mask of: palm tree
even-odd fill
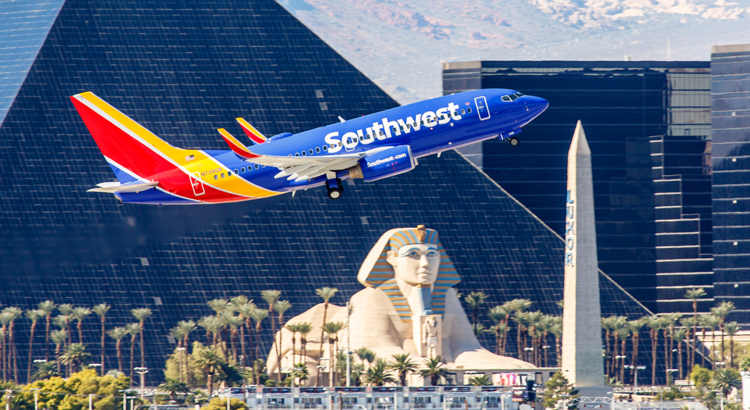
[[[229,302],[225,299],[218,298],[207,302],[207,303],[212,310],[214,310],[216,316],[218,316],[229,308]]]
[[[516,322],[517,328],[517,342],[519,353],[519,359],[526,361],[526,351],[525,349],[527,344],[525,338],[527,330],[526,323],[527,325],[527,312],[521,311],[516,311],[513,316],[513,321]]]
[[[269,311],[265,309],[261,309],[257,308],[251,313],[251,317],[256,324],[255,327],[255,333],[256,337],[255,346],[255,360],[259,359],[260,353],[260,338],[261,324],[263,320],[269,316]]]
[[[60,358],[60,354],[62,347],[65,343],[67,336],[67,331],[63,329],[64,330],[56,330],[51,332],[51,338],[56,347],[55,350],[57,369],[58,373],[61,373]]]
[[[665,357],[667,358],[667,369],[674,369],[674,341],[673,337],[675,326],[679,319],[683,315],[680,313],[673,313],[669,314],[666,314],[662,316],[666,323],[666,327],[663,331],[665,335],[665,342],[669,336],[669,344],[665,343]]]
[[[475,336],[477,331],[476,326],[478,322],[478,310],[480,306],[484,303],[487,297],[483,292],[472,292],[466,296],[464,300],[469,306],[472,310],[473,314],[472,315],[473,321],[472,325],[474,330]]]
[[[517,314],[524,312],[531,307],[532,303],[529,299],[515,299],[507,303],[509,311],[512,315],[513,320],[517,323],[517,342],[518,358],[523,360],[524,354],[523,346],[521,342],[522,335],[525,331],[522,327],[518,320]]]
[[[697,316],[698,300],[706,295],[705,289],[701,288],[688,289],[685,295],[686,299],[692,299],[693,316],[692,339],[692,344],[691,353],[689,361],[688,368],[692,369],[695,364],[696,334]]]
[[[329,301],[335,294],[339,290],[336,288],[325,287],[316,289],[316,293],[319,297],[323,299],[324,303],[324,307],[323,322],[321,322],[325,324],[327,319],[327,312]],[[318,366],[320,366],[323,350],[323,342],[324,330],[321,326],[320,342],[319,345],[318,362]],[[321,372],[317,372],[316,385],[321,385],[320,380]]]
[[[694,340],[695,335],[690,333],[695,326],[695,321],[693,317],[684,317],[680,319],[680,324],[687,330],[685,342],[686,346],[686,369],[692,369],[692,365],[691,361],[694,354],[691,357],[691,346],[690,344],[691,340],[691,336]],[[687,373],[689,376],[689,370]]]
[[[486,374],[482,374],[484,375],[471,377],[469,380],[469,384],[475,386],[488,386],[492,385],[492,381],[490,377]]]
[[[646,325],[646,321],[643,318],[627,322],[627,327],[631,334],[632,352],[632,357],[631,362],[633,366],[638,366],[638,351],[640,335],[642,328]],[[634,385],[638,382],[634,379]],[[637,372],[634,372],[634,378],[636,374],[637,376]]]
[[[283,327],[286,329],[291,333],[292,345],[292,363],[297,363],[296,358],[296,335],[298,331],[299,327],[299,324],[291,323],[293,324],[287,324]]]
[[[36,368],[29,382],[34,381],[43,380],[59,376],[59,372],[56,370],[57,364],[54,362],[40,362],[35,364]]]
[[[67,344],[70,344],[72,342],[71,338],[71,334],[69,325],[72,318],[73,304],[62,304],[58,306],[58,310],[60,313],[59,317],[63,317],[65,325],[65,329],[67,333]]]
[[[312,324],[309,322],[302,322],[298,324],[298,331],[300,335],[301,354],[302,358],[301,362],[305,363],[307,354],[306,348],[307,340],[307,336],[312,330]]]
[[[56,308],[56,304],[50,300],[49,300],[39,303],[38,308],[44,312],[44,316],[46,320],[45,345],[45,360],[49,361],[49,352],[50,332],[51,318],[52,314]]]
[[[67,366],[71,368],[71,373],[77,373],[79,365],[85,365],[89,360],[91,355],[87,352],[84,343],[74,343],[67,346],[64,354],[60,358],[61,362]]]
[[[278,339],[278,344],[277,346],[275,342],[277,357],[280,363],[281,362],[282,342],[282,337],[284,322],[283,323],[284,314],[287,310],[291,308],[291,303],[286,300],[283,300],[274,302],[274,309],[278,314],[278,322],[279,326]],[[276,340],[276,335],[274,332],[274,343]]]
[[[734,369],[734,337],[738,332],[740,328],[739,324],[736,322],[730,322],[726,324],[725,329],[726,332],[729,337],[730,353],[730,367]]]
[[[77,322],[77,327],[79,338],[79,343],[83,343],[82,332],[82,321],[88,316],[92,313],[90,309],[83,307],[75,307],[71,313],[73,317]]]
[[[242,359],[240,365],[245,367],[247,362],[247,357],[245,345],[245,329],[246,327],[251,338],[252,338],[251,312],[258,307],[254,304],[251,299],[241,304],[238,299],[239,297],[232,298],[232,300],[239,315],[243,319],[244,325],[240,329],[240,339],[241,353]]]
[[[94,306],[93,310],[96,315],[100,318],[101,330],[101,356],[100,360],[101,364],[101,374],[106,374],[105,365],[105,345],[106,341],[105,337],[106,333],[106,315],[110,309],[109,305],[105,303],[101,303],[101,304]]]
[[[509,319],[511,314],[506,305],[505,304],[496,306],[489,311],[489,316],[496,326],[493,327],[495,336],[495,353],[499,355],[504,355],[504,341],[507,330],[507,322]]]
[[[126,332],[131,336],[130,343],[130,359],[129,376],[131,380],[131,387],[132,385],[133,374],[134,364],[134,350],[136,342],[136,339],[141,330],[139,323],[132,323],[125,326]]]
[[[6,355],[7,348],[6,337],[8,332],[7,329],[9,324],[11,320],[11,315],[5,312],[1,312],[0,315],[0,359],[0,370],[2,370],[2,380],[7,382],[8,378],[8,373],[7,356],[11,356],[9,350]]]
[[[387,362],[382,359],[377,359],[374,365],[370,367],[367,371],[366,378],[367,383],[373,386],[382,386],[387,383],[394,383],[396,382],[395,378],[388,373],[389,368]]]
[[[190,389],[187,384],[177,379],[167,378],[164,383],[160,384],[158,387],[159,390],[164,391],[169,393],[171,400],[175,400],[177,393],[189,393]]]
[[[699,316],[702,326],[703,335],[703,339],[705,342],[705,333],[707,329],[711,331],[711,347],[709,355],[712,361],[716,361],[716,355],[715,330],[719,323],[720,319],[712,314],[707,314]]]
[[[526,321],[528,326],[528,333],[531,338],[531,348],[532,360],[535,365],[540,366],[539,361],[537,356],[539,355],[539,347],[537,343],[537,339],[539,338],[538,329],[542,322],[544,315],[541,311],[536,311],[527,313],[526,317]],[[476,333],[476,326],[475,331]]]
[[[621,347],[620,352],[621,359],[619,364],[620,368],[619,380],[623,384],[625,384],[625,361],[624,359],[626,355],[626,344],[628,337],[630,334],[629,328],[627,324],[627,320],[619,323],[615,333],[621,341]]]
[[[218,352],[213,348],[202,350],[196,362],[196,366],[201,369],[206,376],[208,392],[208,397],[211,397],[213,392],[213,377],[217,370],[219,370],[221,366],[224,362]]]
[[[410,359],[409,353],[403,353],[401,354],[395,354],[392,356],[393,362],[388,365],[388,368],[398,373],[398,377],[400,381],[402,386],[407,386],[406,381],[407,377],[409,373],[413,373],[417,368],[417,364]]]
[[[437,386],[439,382],[441,377],[445,377],[449,371],[444,367],[441,356],[436,357],[425,360],[425,368],[419,370],[421,377],[425,378],[429,377],[432,386]]]
[[[710,385],[711,389],[719,390],[723,393],[724,397],[727,397],[733,388],[740,389],[741,387],[741,376],[736,370],[727,368],[719,368],[714,371],[713,379]]]
[[[238,329],[242,327],[244,323],[244,321],[240,316],[228,315],[226,317],[226,322],[230,329],[231,333],[230,340],[232,352],[232,360],[234,363],[238,363],[237,356],[237,352],[236,341],[238,334]]]
[[[141,367],[145,367],[145,360],[144,337],[143,333],[144,329],[144,322],[152,313],[151,309],[147,308],[138,308],[131,310],[131,314],[138,320],[140,329],[139,331],[140,335],[141,366]]]
[[[682,345],[686,338],[686,334],[688,329],[684,328],[674,330],[672,337],[676,344],[677,342],[678,358],[677,356],[678,362],[678,371],[679,379],[682,380],[683,378],[682,353]]]
[[[344,322],[329,322],[324,324],[323,328],[328,335],[329,345],[329,371],[331,382],[331,387],[335,381],[335,372],[337,368],[335,361],[337,357],[337,350],[335,345],[338,341],[338,332],[344,328]]]
[[[13,373],[13,379],[15,383],[18,383],[18,375],[17,352],[15,341],[15,334],[14,330],[15,324],[15,320],[23,315],[23,310],[17,307],[7,307],[1,312],[9,317],[8,330],[8,346],[9,350],[8,355],[8,366],[12,365]]]
[[[556,359],[556,364],[558,367],[561,365],[562,351],[562,317],[556,315],[553,319],[553,323],[550,328],[550,333],[552,333],[555,339]]]
[[[124,327],[116,327],[113,329],[106,333],[116,341],[116,347],[118,362],[118,371],[123,372],[122,361],[121,340],[130,332]]]
[[[38,321],[44,316],[45,312],[40,309],[32,309],[26,311],[26,316],[31,322],[29,341],[28,355],[27,374],[27,383],[31,383],[31,376],[33,353],[33,346],[35,329]]]
[[[613,355],[611,353],[610,337],[611,333],[614,329],[614,320],[617,318],[614,316],[601,318],[601,325],[605,332],[605,375],[608,381],[611,373],[610,369],[611,369],[610,363],[612,359]]]
[[[645,318],[647,326],[650,328],[650,334],[652,353],[652,379],[651,384],[656,386],[656,372],[657,352],[659,332],[664,326],[664,321],[660,317],[656,316],[652,316]]]
[[[725,355],[724,332],[724,327],[727,316],[733,311],[735,307],[732,302],[724,301],[717,307],[711,309],[711,313],[715,316],[719,318],[719,325],[721,340],[721,348],[720,348],[722,360],[724,360]]]
[[[189,354],[188,350],[190,346],[189,338],[191,333],[197,328],[195,322],[191,320],[185,321],[184,320],[177,323],[177,327],[179,331],[183,338],[182,342],[184,350],[181,351],[182,360],[186,365],[183,367],[185,372],[185,381],[189,386],[191,382],[190,377],[191,373],[188,368],[187,363],[188,363],[187,356]]]

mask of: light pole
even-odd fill
[[[10,404],[11,400],[12,390],[8,389],[6,389],[6,410],[10,410]]]
[[[353,307],[348,300],[346,305],[347,311],[347,322],[346,326],[347,332],[347,344],[346,367],[346,387],[350,387],[351,367],[351,354],[352,354],[351,350],[350,341],[350,318],[353,308]]]
[[[134,371],[140,375],[140,399],[144,401],[144,390],[145,378],[145,374],[148,373],[148,369],[144,367],[136,367],[135,366]]]
[[[34,396],[35,410],[38,410],[38,393],[40,390],[40,388],[31,388],[30,391],[34,391]]]
[[[667,369],[667,371],[669,375],[668,385],[670,385],[671,386],[674,382],[674,373],[678,371],[678,369]]]
[[[634,374],[634,389],[638,389],[638,370],[645,370],[647,366],[640,366],[628,365],[630,366],[625,366],[629,369],[633,370]]]
[[[183,383],[183,352],[186,350],[185,347],[179,347],[175,350],[178,352],[179,356],[179,381]],[[240,363],[243,363],[242,359]]]

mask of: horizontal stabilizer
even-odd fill
[[[266,142],[267,138],[250,124],[242,118],[238,118],[236,119],[241,126],[243,130],[246,134],[251,140],[254,144],[260,144]]]
[[[234,137],[222,128],[217,130],[222,136],[233,152],[237,155],[242,158],[255,158],[259,156],[249,151],[247,147]]]
[[[121,184],[118,182],[107,182],[103,183],[97,184],[97,188],[90,189],[86,192],[122,193],[139,192],[145,191],[151,189],[157,186],[159,182],[151,182],[131,184]]]

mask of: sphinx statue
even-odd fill
[[[438,232],[420,225],[416,228],[392,229],[381,236],[362,264],[357,279],[365,288],[353,295],[349,303],[350,309],[329,304],[327,311],[322,303],[289,320],[288,324],[310,322],[314,330],[309,334],[305,358],[301,356],[300,349],[292,350],[292,333],[285,329],[281,330],[281,368],[291,368],[295,363],[306,362],[312,383],[316,380],[318,357],[330,358],[330,344],[318,341],[325,314],[325,322],[350,323],[337,335],[339,348],[345,347],[348,338],[352,351],[364,346],[376,353],[379,358],[390,359],[393,354],[409,353],[414,361],[421,366],[425,359],[439,356],[449,369],[501,369],[506,370],[535,368],[532,364],[517,359],[494,354],[481,347],[453,287],[461,280],[438,237]],[[271,350],[267,362],[269,374],[278,371],[279,361],[276,352]]]

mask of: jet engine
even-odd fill
[[[357,165],[348,169],[350,178],[357,179],[364,179],[365,182],[377,181],[377,180],[407,172],[415,168],[418,163],[416,158],[412,156],[411,147],[406,145],[388,148],[372,154],[360,159]]]

